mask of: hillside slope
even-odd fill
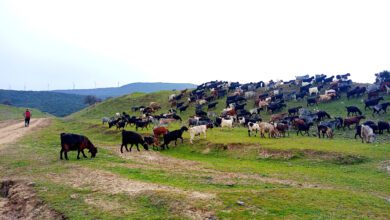
[[[42,91],[24,91],[4,90],[0,90],[0,103],[8,102],[10,105],[20,107],[26,107],[39,109],[40,111],[49,113],[53,115],[62,117],[78,111],[86,107],[84,100],[85,96],[68,94],[59,93]]]
[[[5,105],[0,104],[0,121],[6,120],[23,119],[23,113],[24,113],[26,108],[22,107],[17,107]],[[50,117],[50,115],[46,113],[44,113],[37,109],[30,109],[33,118],[37,118]]]
[[[163,83],[158,82],[154,83],[133,83],[129,84],[119,87],[104,88],[90,89],[86,89],[64,90],[54,90],[57,92],[69,94],[86,95],[93,95],[98,97],[104,99],[108,97],[116,97],[135,92],[139,92],[146,93],[155,92],[163,90],[180,90],[188,88],[195,88],[196,85],[188,83]]]

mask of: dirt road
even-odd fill
[[[22,121],[18,121],[12,120],[8,121],[0,122],[0,149],[6,145],[6,144],[11,143],[16,141],[23,136],[29,133],[44,127],[48,125],[50,123],[50,119],[46,118],[40,118],[36,119],[32,119],[30,122],[30,126],[28,127],[24,127],[24,122]]]

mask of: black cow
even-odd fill
[[[169,149],[168,145],[171,141],[175,141],[175,147],[177,144],[177,139],[181,139],[182,144],[183,142],[183,140],[182,135],[184,131],[188,131],[188,128],[184,126],[181,129],[172,131],[164,135],[164,142],[161,146],[161,149],[164,150],[165,148]]]
[[[60,136],[61,144],[60,159],[63,160],[63,152],[67,161],[68,159],[68,155],[66,154],[70,151],[78,151],[77,158],[78,159],[80,159],[80,151],[85,159],[87,157],[84,152],[84,149],[88,149],[91,154],[91,158],[94,158],[98,152],[97,149],[87,137],[82,135],[67,133],[61,133]]]
[[[136,132],[123,130],[122,133],[122,144],[120,150],[122,154],[123,152],[123,147],[125,147],[126,151],[129,151],[129,150],[127,147],[128,143],[129,145],[130,143],[130,153],[133,146],[134,145],[136,145],[138,151],[140,151],[139,148],[139,144],[140,144],[145,148],[143,149],[148,150],[148,145],[147,143],[141,135],[137,133]]]

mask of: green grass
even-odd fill
[[[147,105],[152,101],[160,102],[164,108],[159,112],[165,112],[169,106],[167,100],[171,90],[150,94],[134,94],[109,100],[91,107],[64,119],[54,119],[51,126],[34,135],[29,135],[20,142],[0,151],[2,155],[0,162],[0,177],[15,176],[29,177],[38,183],[36,187],[39,196],[51,207],[62,212],[71,219],[181,219],[190,217],[182,210],[200,210],[211,213],[221,219],[390,219],[390,203],[386,199],[390,199],[390,174],[381,167],[390,157],[390,144],[389,135],[382,135],[376,144],[362,144],[360,140],[353,139],[354,130],[337,131],[333,140],[297,136],[292,132],[289,137],[276,139],[249,137],[245,128],[236,128],[232,130],[208,129],[207,139],[197,138],[194,145],[188,144],[189,134],[184,133],[185,143],[158,153],[168,158],[194,162],[197,169],[190,169],[189,165],[171,167],[166,164],[151,163],[147,161],[122,158],[112,148],[119,149],[121,138],[120,132],[101,125],[100,118],[104,116],[111,116],[117,112],[130,112],[131,105]],[[184,195],[166,192],[145,192],[135,195],[120,193],[96,192],[92,187],[78,188],[52,182],[46,175],[76,172],[78,167],[100,170],[117,175],[121,178],[178,189],[186,192],[195,191],[216,195],[215,199],[204,201],[191,200]],[[59,135],[62,131],[87,135],[100,150],[96,158],[76,160],[76,152],[69,153],[70,161],[59,161]],[[349,100],[343,99],[324,105],[320,104],[319,108],[328,112],[333,116],[345,116],[344,105],[353,105],[362,106],[358,99]],[[107,202],[107,209],[99,208],[88,203],[88,199]],[[388,114],[373,118],[367,110],[367,120],[389,120]],[[193,106],[181,116],[186,119],[195,111]],[[125,152],[124,155],[143,155],[147,152]],[[220,111],[224,106],[224,100],[220,100],[216,112]],[[175,123],[170,126],[171,130],[181,127],[182,123]],[[305,104],[293,101],[288,103],[289,107]],[[266,121],[270,114],[263,112],[262,116]],[[150,135],[151,129],[138,132]],[[71,194],[77,194],[76,200],[71,198]],[[236,201],[243,201],[244,205],[239,205]]]
[[[23,113],[25,112],[26,108],[21,107],[17,107],[5,105],[0,104],[0,121],[18,119],[23,119]],[[44,113],[36,109],[31,109],[29,108],[32,114],[32,117],[35,118],[50,117],[50,115],[46,113]]]

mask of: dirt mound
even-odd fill
[[[33,183],[29,184],[23,181],[6,180],[6,181],[1,182],[0,191],[0,220],[11,219],[67,219],[64,215],[58,212],[51,209],[42,201],[38,199],[34,191],[31,186]]]

